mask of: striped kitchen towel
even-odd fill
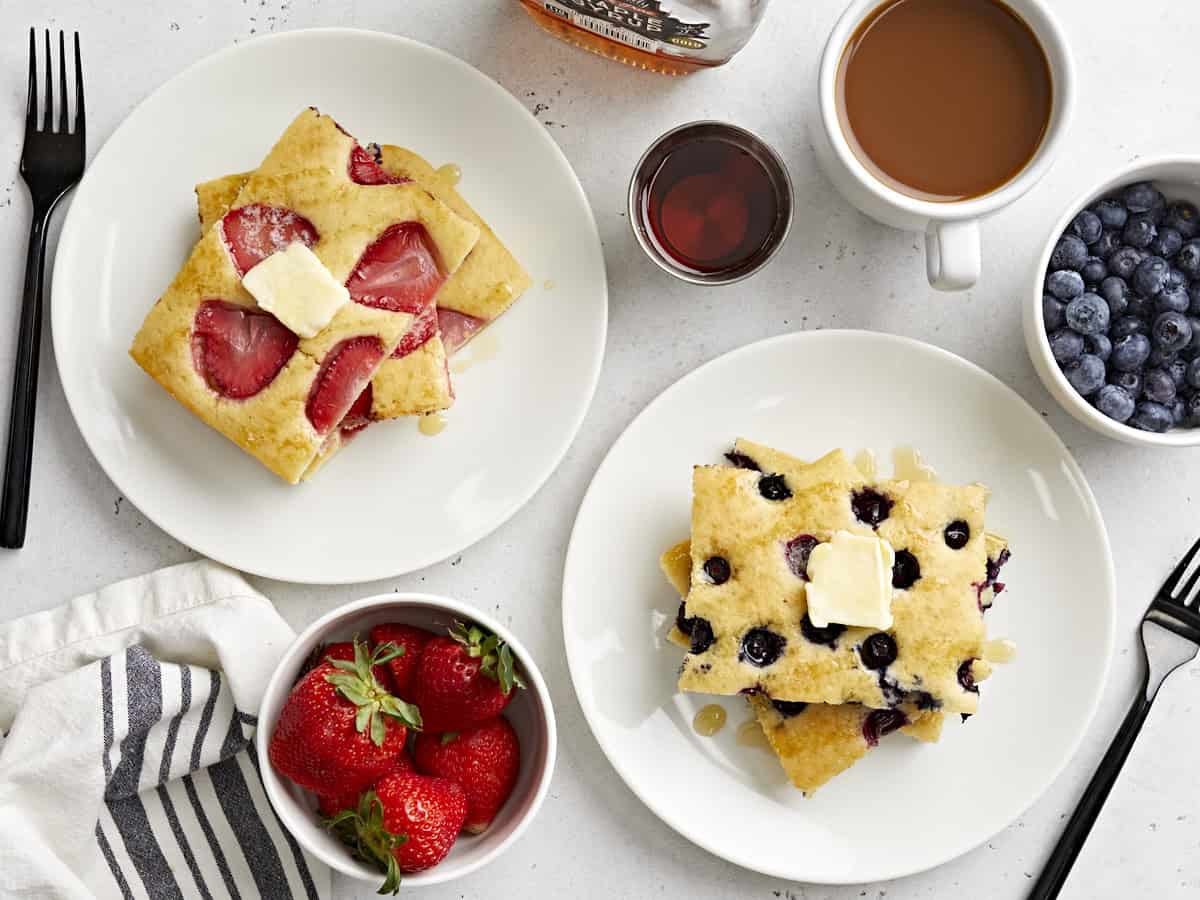
[[[114,585],[61,607],[0,626],[0,897],[75,898],[327,898],[330,881],[329,871],[303,852],[272,811],[262,786],[253,737],[259,703],[274,665],[294,635],[269,602],[235,573],[207,561],[178,566]]]

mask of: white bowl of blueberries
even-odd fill
[[[1129,443],[1159,446],[1200,445],[1200,158],[1172,157],[1136,162],[1081,198],[1057,224],[1037,266],[1033,294],[1024,311],[1024,330],[1030,357],[1046,387],[1074,418],[1101,433]]]

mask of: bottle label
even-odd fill
[[[661,48],[671,52],[704,50],[707,45],[709,23],[684,23],[662,9],[662,0],[543,0],[542,5],[547,12],[604,38],[617,41],[640,50],[653,53]]]

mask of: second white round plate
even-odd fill
[[[821,332],[786,335],[741,348],[690,373],[655,400],[617,440],[593,480],[576,521],[565,569],[563,623],[570,670],[584,713],[604,752],[633,791],[662,819],[693,842],[737,864],[778,877],[816,883],[853,883],[896,878],[938,865],[978,845],[1013,821],[1040,795],[1069,761],[1098,704],[1111,655],[1115,604],[1113,567],[1104,527],[1093,496],[1068,451],[1036,412],[994,377],[950,353],[910,340],[867,332]],[[770,751],[737,742],[738,724],[751,719],[744,699],[679,694],[675,687],[681,652],[664,639],[680,601],[658,571],[658,554],[689,535],[692,465],[716,463],[739,435],[809,459],[835,448],[876,450],[884,472],[892,448],[912,445],[948,483],[985,482],[992,490],[987,526],[1010,540],[1013,556],[1003,575],[1008,587],[988,614],[989,635],[1016,641],[1017,658],[986,681],[980,713],[965,724],[948,721],[941,742],[926,746],[896,734],[808,799],[791,787]],[[694,713],[714,700],[727,708],[729,724],[714,738],[700,737],[691,727]]]
[[[403,38],[372,32],[331,29],[284,33],[248,42],[205,59],[167,83],[136,108],[105,144],[75,194],[57,251],[52,293],[53,339],[63,387],[83,437],[117,488],[158,526],[200,553],[251,573],[297,582],[344,583],[379,579],[415,570],[454,554],[487,534],[515,513],[552,473],[582,423],[598,377],[605,342],[607,299],[603,257],[592,213],[569,164],[540,123],[498,84],[451,55]],[[462,168],[461,190],[530,271],[535,285],[461,357],[477,363],[454,378],[458,396],[443,434],[425,438],[412,419],[373,426],[306,484],[289,487],[175,402],[132,363],[126,351],[144,316],[199,238],[193,184],[256,166],[295,115],[311,104],[331,115],[360,140],[402,144],[438,164],[454,162]]]

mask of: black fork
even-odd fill
[[[19,171],[31,194],[33,213],[26,263],[24,292],[20,316],[8,440],[0,512],[0,547],[15,548],[23,547],[28,512],[39,361],[46,238],[50,218],[59,201],[82,178],[86,153],[84,95],[78,33],[74,34],[75,93],[74,125],[69,127],[66,44],[63,32],[59,31],[58,104],[57,130],[55,126],[54,75],[50,31],[45,31],[45,94],[41,128],[38,113],[38,65],[35,29],[30,28],[28,94],[23,148]]]
[[[1200,562],[1192,569],[1200,549],[1198,540],[1170,574],[1154,598],[1142,620],[1141,629],[1143,666],[1138,692],[1124,721],[1092,779],[1029,896],[1031,900],[1052,900],[1057,897],[1134,744],[1165,678],[1196,656],[1200,646]]]

